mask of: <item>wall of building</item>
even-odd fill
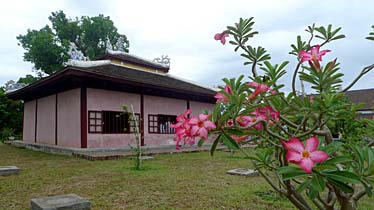
[[[173,140],[175,136],[174,134],[163,134],[149,133],[148,116],[149,114],[156,115],[160,114],[167,115],[178,115],[184,112],[187,108],[187,101],[177,99],[145,95],[144,96],[144,145],[160,145],[175,144]],[[99,89],[87,88],[87,111],[123,111],[121,106],[127,105],[129,109],[132,103],[135,112],[140,114],[141,110],[141,95],[123,92],[104,90]],[[134,134],[112,134],[90,133],[88,131],[87,140],[89,148],[127,146],[130,144],[134,144]],[[195,114],[201,113],[203,109],[211,110],[214,105],[205,103],[190,101],[190,108],[193,109]]]
[[[28,142],[30,143],[35,142],[35,130],[36,104],[36,100],[32,100],[34,101],[28,101],[24,103],[24,107],[23,132],[23,141]]]
[[[36,138],[37,138],[36,142],[39,143],[54,145],[55,143],[55,133],[56,125],[55,127],[56,116],[55,111],[56,113],[56,95],[53,95],[49,96],[38,99],[37,112],[37,133]]]
[[[145,71],[156,73],[165,74],[165,72],[164,71],[153,68],[143,66],[135,64],[133,64],[125,62],[118,60],[112,60],[110,61],[114,64],[123,66],[128,68],[140,70]]]
[[[80,127],[81,129],[80,114],[80,88],[67,91],[58,94],[57,107],[58,112],[57,115],[57,143],[59,146],[74,147],[81,147],[81,132]]]
[[[35,142],[35,131],[37,131],[37,135],[36,143],[55,145],[66,147],[72,147],[81,148],[81,125],[80,88],[75,89],[52,95],[31,101],[25,103],[23,137],[25,142]],[[149,133],[149,124],[148,115],[178,115],[184,112],[187,108],[187,101],[178,99],[144,95],[144,145],[159,145],[176,144],[173,140],[175,134],[167,134]],[[123,111],[122,106],[127,105],[129,109],[132,104],[136,113],[141,114],[141,95],[123,92],[105,90],[99,89],[87,88],[87,111]],[[112,134],[90,133],[87,131],[87,148],[113,147],[126,146],[134,143],[134,134]],[[192,115],[196,115],[202,112],[203,109],[212,110],[213,104],[190,101],[189,105],[193,112]],[[35,129],[35,122],[38,123]]]
[[[23,132],[23,140],[26,142],[45,144],[52,145],[56,145],[66,147],[81,147],[80,126],[80,89],[75,89],[73,90],[67,91],[41,98],[31,101],[25,102]],[[56,118],[56,101],[57,103],[57,121]]]
[[[140,113],[140,94],[135,94],[123,92],[104,90],[99,89],[87,88],[87,111],[123,111],[122,106],[126,105],[129,109],[132,103],[135,113]],[[109,147],[128,146],[129,143],[134,144],[134,134],[108,134],[92,133],[88,133],[87,138],[88,148],[105,147]]]
[[[173,134],[159,134],[149,133],[148,129],[149,125],[148,119],[148,115],[151,114],[158,115],[156,114],[173,115],[178,115],[184,112],[187,108],[187,101],[183,100],[161,97],[144,95],[144,116],[145,120],[144,127],[144,141],[145,145],[159,145],[174,144],[173,138],[176,136]]]
[[[201,113],[205,110],[209,110],[207,111],[212,112],[215,105],[216,104],[202,103],[203,102],[190,101],[190,109],[192,110],[192,114],[190,115],[196,116]]]

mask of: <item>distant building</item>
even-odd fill
[[[40,144],[56,145],[62,147],[93,148],[127,146],[132,139],[135,126],[134,121],[129,120],[129,115],[122,113],[122,105],[133,105],[136,115],[140,119],[141,141],[142,145],[164,145],[173,143],[174,132],[170,125],[176,121],[176,116],[188,109],[192,109],[194,116],[205,109],[210,110],[214,107],[215,99],[214,100],[215,91],[206,87],[174,77],[168,74],[169,66],[160,64],[132,55],[124,53],[109,53],[97,58],[97,61],[73,61],[66,67],[52,75],[24,88],[8,93],[8,97],[15,100],[24,100],[24,106],[23,141]]]
[[[366,104],[361,108],[357,111],[360,113],[359,117],[369,118],[370,119],[374,119],[374,89],[364,89],[360,90],[354,90],[346,92],[346,95],[350,102],[358,104],[358,103],[362,103]]]

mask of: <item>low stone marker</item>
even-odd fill
[[[252,177],[255,176],[259,176],[259,175],[258,171],[250,169],[246,169],[238,168],[240,169],[235,169],[227,171],[226,173],[232,175],[237,175],[248,176]]]
[[[140,159],[140,160],[144,161],[142,160],[152,160],[155,158],[151,156],[141,156]],[[136,159],[136,157],[132,156],[131,159]]]
[[[155,158],[151,156],[141,156],[141,158],[139,159],[144,160],[152,160]]]
[[[75,194],[68,194],[66,195],[50,196],[46,197],[38,198],[31,199],[31,210],[68,210],[66,209],[73,210],[90,210],[91,208],[91,202]]]
[[[12,175],[13,174],[18,174],[20,170],[18,167],[14,166],[0,166],[0,176]]]

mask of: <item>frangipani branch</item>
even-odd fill
[[[299,62],[296,67],[294,71],[293,77],[292,80],[292,90],[294,95],[297,96],[296,87],[296,79],[298,71],[301,65],[301,62]]]
[[[189,118],[186,113],[177,117],[177,124],[173,125],[177,130],[176,141],[193,142],[195,137],[202,138],[202,143],[206,139],[209,131],[221,133],[215,141],[212,147],[212,151],[216,150],[217,143],[221,142],[229,147],[239,147],[247,141],[249,136],[255,135],[259,137],[255,157],[250,158],[263,177],[275,190],[289,199],[296,208],[306,210],[318,209],[323,210],[334,210],[338,207],[343,210],[357,210],[357,200],[366,195],[374,194],[374,191],[364,184],[365,191],[361,191],[359,183],[365,183],[364,173],[373,176],[372,170],[358,160],[359,155],[374,156],[374,151],[369,147],[358,145],[361,135],[356,139],[354,129],[363,129],[363,124],[353,122],[356,111],[356,107],[344,98],[343,94],[338,93],[348,91],[364,75],[374,68],[374,64],[365,67],[357,77],[343,90],[339,92],[334,88],[342,82],[341,78],[343,74],[338,72],[339,68],[336,59],[325,64],[322,60],[325,54],[331,52],[328,48],[323,50],[320,48],[330,42],[345,37],[337,34],[341,28],[333,29],[331,25],[326,28],[309,26],[310,38],[304,43],[299,35],[296,44],[290,46],[294,49],[290,53],[297,56],[297,63],[294,70],[291,84],[292,92],[286,95],[280,89],[286,84],[275,85],[286,73],[284,69],[288,62],[277,64],[270,63],[270,57],[262,47],[255,48],[245,43],[258,32],[251,33],[253,23],[252,18],[242,19],[232,27],[228,26],[224,32],[216,34],[215,39],[225,45],[226,37],[233,36],[231,44],[235,46],[235,52],[240,48],[242,52],[241,56],[249,59],[244,64],[252,64],[251,68],[253,76],[248,77],[253,80],[245,83],[241,82],[243,77],[228,79],[224,79],[226,86],[216,94],[217,104],[213,111],[212,115],[203,115],[203,119],[197,121],[196,117]],[[299,98],[295,80],[311,84],[313,89],[317,90],[320,96],[315,98]],[[332,135],[336,133],[345,129],[342,137],[341,146],[333,144]],[[322,39],[320,44],[312,45],[314,38]],[[256,70],[256,65],[261,65],[263,61],[265,66]],[[347,170],[353,165],[360,170]],[[319,139],[324,136],[322,145]],[[234,141],[242,143],[236,145]]]
[[[345,88],[340,92],[345,92],[347,91],[358,82],[360,78],[366,74],[374,68],[374,64],[373,64],[371,65],[370,65],[362,69],[362,70],[358,76]]]

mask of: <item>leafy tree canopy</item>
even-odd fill
[[[40,79],[40,77],[35,77],[32,75],[28,74],[24,77],[20,77],[17,82],[17,83],[21,84],[25,84],[28,85],[33,83]]]
[[[5,91],[1,86],[0,88],[0,141],[3,140],[11,135],[18,134],[22,133],[22,121],[23,113],[22,115],[23,107],[23,103],[19,101],[15,101],[8,99],[6,95],[5,96]]]
[[[92,59],[99,55],[104,54],[107,49],[117,50],[127,52],[129,47],[129,42],[126,35],[119,34],[117,29],[114,25],[113,21],[103,15],[93,17],[83,16],[80,18],[77,17],[73,19],[67,17],[63,11],[52,12],[50,18],[51,26],[47,25],[39,30],[34,30],[28,29],[27,34],[17,36],[19,43],[26,51],[24,54],[24,60],[33,63],[35,69],[49,75],[57,71],[63,67],[63,63],[67,61],[70,58],[69,51],[73,46],[85,56],[89,59]]]

